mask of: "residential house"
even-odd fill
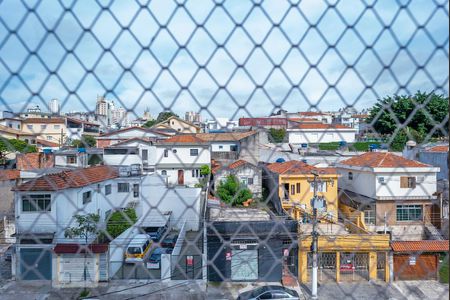
[[[263,143],[267,143],[267,135],[261,131],[248,131],[244,132],[209,133],[200,133],[195,136],[211,145],[211,158],[217,161],[234,161],[240,159],[245,160],[254,164],[257,164],[259,160],[259,145]]]
[[[206,231],[208,266],[208,281],[261,282],[280,282],[288,268],[288,261],[293,261],[297,255],[297,222],[288,217],[278,216],[264,210],[247,208],[229,208],[217,206],[208,206],[208,225]],[[290,267],[295,270],[295,265]]]
[[[7,139],[17,139],[22,140],[28,143],[33,145],[36,144],[37,136],[37,134],[33,133],[27,133],[17,129],[11,128],[6,126],[0,125],[0,138]]]
[[[102,134],[96,138],[98,148],[103,148],[128,140],[137,138],[145,140],[151,142],[156,142],[171,136],[170,134],[164,133],[156,130],[140,127],[129,127],[126,128]]]
[[[14,243],[15,239],[12,237],[15,232],[15,227],[14,204],[14,193],[12,190],[13,187],[20,182],[20,170],[0,170],[0,193],[1,197],[0,206],[0,239],[6,244],[10,243]]]
[[[317,168],[300,161],[293,160],[288,162],[267,164],[263,169],[263,185],[267,190],[271,201],[277,212],[281,213],[286,210],[292,217],[299,220],[311,214],[312,210],[311,201],[314,195],[314,185],[312,181],[314,178],[313,172],[319,174],[322,181],[317,183],[317,195],[323,199],[325,204],[318,212],[319,217],[332,222],[336,222],[338,218],[338,175],[335,169],[331,168]]]
[[[12,115],[7,115],[2,118],[0,118],[0,125],[14,129],[19,130],[19,131],[22,130],[22,119],[20,118],[18,118]]]
[[[147,139],[139,138],[130,138],[132,139],[125,140],[104,148],[103,161],[105,165],[115,166],[128,165],[139,165],[144,171],[153,172],[155,171],[156,159],[156,147],[152,142]]]
[[[256,198],[262,198],[262,170],[257,166],[251,163],[244,160],[238,160],[226,165],[214,164],[216,165],[212,166],[213,182],[213,189],[217,189],[221,181],[224,181],[230,175],[234,175],[244,187],[248,188]]]
[[[201,139],[194,135],[177,135],[170,138],[163,140],[156,144],[156,171],[162,176],[167,179],[167,183],[171,185],[183,185],[192,186],[199,183],[199,181],[202,176],[200,170],[202,166],[206,165],[210,167],[211,163],[211,155],[209,143]]]
[[[106,166],[93,167],[60,172],[55,174],[46,175],[24,183],[14,188],[15,194],[16,236],[17,241],[16,248],[16,264],[13,269],[16,278],[26,280],[44,279],[48,280],[52,279],[52,252],[55,245],[59,243],[84,243],[83,239],[73,239],[65,238],[64,233],[67,228],[75,225],[74,215],[79,214],[98,213],[101,218],[101,226],[112,210],[119,210],[131,205],[135,207],[139,204],[142,182],[144,178],[142,175],[122,177],[116,169]],[[34,266],[31,270],[28,266]]]
[[[433,202],[436,198],[436,178],[439,168],[416,161],[407,159],[389,152],[369,152],[337,163],[336,167],[340,176],[339,182],[340,194],[339,200],[341,204],[364,212],[365,223],[372,232],[389,232],[394,240],[420,240],[426,236],[426,226],[430,224],[430,216]]]
[[[79,168],[84,168],[101,163],[103,155],[103,149],[95,148],[71,148],[67,149],[63,149],[52,152],[54,156],[55,164],[56,167]]]
[[[240,126],[238,121],[230,120],[228,118],[218,117],[211,120],[206,120],[204,124],[205,124],[205,132],[210,133],[222,131],[230,131],[234,129],[239,126]]]
[[[200,127],[182,119],[175,116],[172,116],[167,119],[166,120],[154,125],[152,128],[157,130],[161,129],[165,129],[169,128],[175,130],[175,132],[186,134],[199,133],[201,129]]]
[[[347,143],[351,143],[355,142],[356,129],[352,128],[342,125],[334,124],[306,123],[302,123],[297,126],[289,128],[287,131],[289,143],[298,145],[301,144],[313,144],[335,142],[339,142],[343,141]]]

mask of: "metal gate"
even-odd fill
[[[385,252],[377,252],[377,279],[385,281],[385,277],[386,259],[387,253]]]
[[[336,253],[330,252],[324,252],[322,253],[318,253],[318,282],[336,282]],[[310,281],[312,277],[312,253],[308,253],[307,259],[307,263],[308,279]]]
[[[50,249],[38,248],[27,249],[21,248],[19,256],[20,266],[20,279],[25,280],[52,280],[52,255]]]
[[[347,253],[341,253],[340,260],[340,277],[341,281],[354,281],[369,280],[369,253],[351,253],[345,252]]]

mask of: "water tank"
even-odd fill
[[[285,159],[283,158],[279,158],[275,161],[278,163],[284,163],[285,161]]]

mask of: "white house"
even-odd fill
[[[369,152],[340,162],[336,165],[339,175],[339,187],[341,191],[340,202],[365,212],[365,224],[375,231],[383,231],[386,227],[392,234],[394,239],[407,239],[422,238],[425,230],[424,225],[431,222],[431,214],[433,202],[436,198],[436,178],[439,168],[412,160],[387,152]]]
[[[117,143],[136,138],[143,139],[148,141],[155,142],[167,138],[171,136],[171,134],[165,133],[157,130],[140,127],[130,127],[122,129],[103,134],[97,137],[96,136],[97,143],[97,147],[102,148],[110,146]]]
[[[112,166],[119,166],[123,165],[127,166],[135,164],[139,164],[144,171],[154,172],[155,168],[156,160],[156,146],[154,146],[152,142],[145,139],[139,138],[134,138],[132,139],[126,140],[115,144],[104,149],[103,160],[104,164]]]
[[[355,142],[356,129],[341,125],[337,124],[306,123],[302,123],[295,127],[287,129],[289,144],[315,144],[320,143],[339,142],[343,141],[347,143],[351,143]]]
[[[85,168],[93,164],[98,164],[101,162],[101,158],[103,154],[103,149],[91,148],[79,148],[77,149],[67,149],[57,150],[53,152],[55,161],[55,167],[81,168]]]
[[[171,185],[183,185],[192,186],[200,182],[198,181],[202,176],[200,172],[201,167],[205,165],[210,166],[211,162],[210,147],[208,143],[203,140],[198,138],[194,135],[177,135],[156,144],[156,169],[159,174],[167,179],[167,183]]]

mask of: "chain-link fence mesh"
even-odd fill
[[[319,298],[386,298],[393,297],[446,298],[449,288],[437,282],[448,281],[448,40],[448,1],[158,1],[0,1],[0,144],[2,217],[2,285],[14,278],[10,293],[28,293],[66,299],[89,287],[90,294],[101,299],[145,299],[153,297],[232,299],[240,292],[268,284],[282,285],[299,293],[301,297],[310,297],[314,247],[312,243],[317,237]],[[260,288],[242,297],[278,297],[294,292]],[[28,284],[33,280],[45,280],[46,291],[35,291]],[[402,281],[412,279],[433,281]]]

